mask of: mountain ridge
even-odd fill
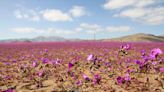
[[[136,34],[134,34],[121,37],[116,38],[104,39],[100,39],[95,41],[111,41],[126,42],[164,42],[164,37],[163,35],[157,36],[152,34],[138,33]],[[94,41],[92,40],[76,39],[67,39],[63,37],[55,36],[39,36],[34,38],[28,39],[29,38],[17,39],[12,39],[4,40],[0,40],[0,42],[55,42],[60,41],[58,42],[65,41]]]
[[[139,34],[134,34],[121,37],[117,38],[108,39],[104,39],[101,41],[113,41],[126,42],[164,42],[164,37],[162,36],[158,36],[151,34],[137,33]]]

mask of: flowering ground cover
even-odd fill
[[[96,92],[100,92],[104,91],[111,92],[164,92],[164,53],[163,55],[164,47],[164,43],[132,43],[110,42],[50,42],[44,43],[1,43],[0,46],[0,91],[5,92],[45,92],[68,91],[79,92],[83,91]]]

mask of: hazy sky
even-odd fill
[[[69,38],[74,38],[93,39],[93,33],[96,33],[96,38],[109,38],[122,36],[130,34],[139,33],[149,33],[159,35],[164,33],[164,0],[0,0],[0,39],[19,38],[28,38],[40,36],[59,36]]]

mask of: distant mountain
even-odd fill
[[[135,34],[122,37],[118,38],[108,39],[101,40],[104,41],[114,41],[127,42],[164,42],[164,35],[163,37],[161,36],[157,36],[150,34],[138,33],[140,34]]]
[[[162,36],[163,35],[159,36],[156,36],[151,34],[147,34],[139,33],[140,34],[135,34],[122,37],[118,38],[107,39],[95,40],[98,41],[111,41],[126,42],[164,42],[164,35]],[[67,39],[62,37],[52,36],[47,37],[43,36],[38,36],[38,37],[30,39],[25,39],[27,38],[21,39],[12,39],[4,40],[0,40],[0,42],[52,42],[67,41],[92,41],[94,40],[90,40],[74,39]]]
[[[160,36],[164,37],[164,34],[160,35]]]
[[[65,41],[66,39],[62,37],[50,36],[48,37],[41,36],[31,39],[30,40],[30,41],[35,42],[46,42],[59,41]]]
[[[8,39],[6,40],[0,40],[0,42],[32,42],[28,39]]]
[[[67,39],[60,37],[52,36],[48,37],[40,36],[35,38],[29,39],[15,39],[1,40],[0,42],[47,42],[60,41],[66,41]]]

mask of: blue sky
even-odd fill
[[[118,37],[131,34],[140,33],[148,33],[158,35],[164,34],[164,0],[1,0],[0,3],[0,39],[24,38],[31,38],[39,36],[59,36],[67,38],[93,39],[93,34],[95,33],[97,39]]]

